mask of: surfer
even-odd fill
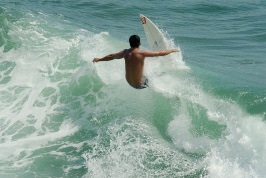
[[[141,45],[139,36],[137,35],[131,35],[129,39],[130,47],[132,48],[126,49],[125,49],[117,53],[111,54],[108,55],[102,58],[95,58],[94,57],[93,62],[105,61],[109,61],[115,59],[119,59],[124,58],[125,60],[126,79],[129,84],[130,85],[134,88],[138,89],[142,89],[148,87],[148,79],[144,76],[143,75],[144,61],[145,57],[149,57],[164,56],[169,54],[173,52],[179,52],[179,50],[175,49],[156,51],[139,50],[139,46]]]

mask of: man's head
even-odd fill
[[[140,45],[140,37],[137,35],[132,35],[131,37],[130,35],[129,42],[131,47],[134,48],[138,48]]]

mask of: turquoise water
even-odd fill
[[[21,1],[2,0],[0,4],[0,177],[114,177],[265,177],[266,157],[266,64],[265,60],[266,32],[266,5],[264,1],[186,1],[168,1],[164,3],[158,0],[148,4],[142,1],[127,2],[121,1],[76,1],[72,0],[42,1],[29,0]],[[124,77],[124,60],[118,60],[94,64],[90,61],[95,57],[101,57],[128,47],[128,37],[133,34],[138,34],[142,40],[142,49],[149,49],[139,17],[140,13],[145,15],[158,25],[165,35],[169,48],[180,48],[182,53],[154,59],[146,59],[145,74],[149,77],[150,87],[144,90],[135,90],[128,85]]]

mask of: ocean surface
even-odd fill
[[[60,0],[1,0],[0,5],[0,178],[64,177],[75,178],[104,178],[153,177],[220,178],[266,177],[266,36],[266,1],[230,0],[196,0],[186,1],[176,0],[162,1],[156,0],[152,1]],[[150,87],[142,90],[136,90],[129,86],[125,79],[124,59],[92,64],[93,57],[102,57],[129,47],[128,39],[131,34],[138,34],[141,38],[141,49],[150,49],[138,14],[143,14],[153,21],[164,33],[169,48],[179,48],[182,52],[163,57],[146,58],[145,73],[149,79]]]

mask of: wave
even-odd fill
[[[190,69],[182,59],[182,53],[154,59],[147,59],[145,71],[151,82],[150,88],[143,90],[135,90],[126,83],[124,76],[124,65],[123,60],[116,60],[111,62],[92,64],[92,59],[123,49],[128,45],[125,41],[115,38],[107,32],[101,32],[97,33],[73,26],[71,22],[62,20],[57,16],[38,13],[27,12],[14,21],[8,21],[6,16],[6,38],[14,42],[12,47],[7,49],[7,40],[3,40],[0,54],[1,69],[0,108],[1,112],[0,121],[0,151],[0,176],[10,176],[14,175],[29,176],[37,175],[42,176],[77,177],[155,176],[228,177],[232,175],[236,177],[247,176],[260,177],[265,174],[265,124],[260,116],[253,116],[246,113],[236,102],[214,96],[203,89],[204,88],[192,74]],[[171,39],[167,39],[169,47],[178,47]]]

